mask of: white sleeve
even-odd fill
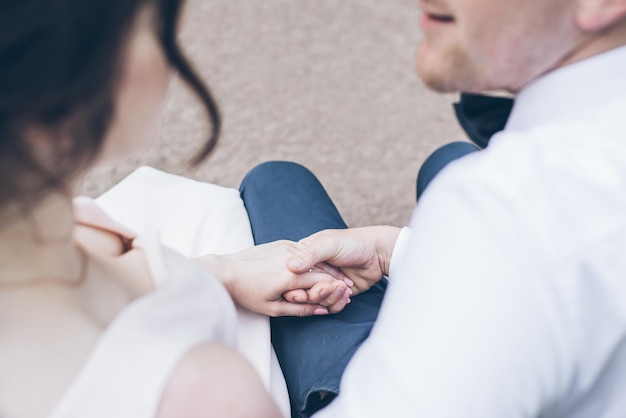
[[[162,243],[190,258],[209,253],[221,254],[239,251],[254,245],[249,219],[238,190],[222,187],[159,171],[149,167],[142,166],[98,199],[98,204],[117,220],[138,232],[158,231]],[[256,370],[284,415],[288,416],[289,404],[287,388],[276,357],[270,342],[270,325],[266,316],[237,307],[238,325],[237,347]]]
[[[408,246],[409,246],[412,230],[408,227],[403,227],[396,240],[390,262],[389,271],[388,277],[393,278],[396,274],[397,266],[405,253]]]
[[[448,176],[418,204],[411,226],[414,231],[401,259],[394,260],[394,272],[377,321],[369,338],[358,351],[343,376],[340,396],[314,418],[379,416],[445,418],[450,417],[511,418],[534,417],[555,395],[566,391],[566,364],[572,361],[571,342],[562,330],[567,329],[550,280],[546,275],[545,257],[528,236],[533,233],[520,217],[506,192],[485,188],[472,190],[467,181],[453,181],[453,176]]]

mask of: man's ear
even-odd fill
[[[577,23],[580,29],[587,32],[596,32],[605,29],[626,18],[626,0],[579,0],[576,16]]]

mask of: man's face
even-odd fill
[[[438,91],[447,92],[462,90],[475,92],[500,89],[516,91],[539,75],[557,66],[572,53],[582,36],[575,24],[575,15],[576,0],[419,0],[422,13],[421,24],[424,34],[424,39],[418,48],[417,59],[418,74],[428,86]]]

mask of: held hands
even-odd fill
[[[226,255],[208,255],[195,259],[205,268],[222,281],[234,301],[244,308],[270,316],[299,316],[322,315],[339,312],[350,302],[351,288],[351,281],[337,269],[322,262],[313,264],[299,272],[295,273],[286,268],[287,260],[304,249],[302,244],[289,241],[277,241],[270,243],[256,246],[238,253]]]
[[[391,256],[401,228],[386,226],[373,226],[369,227],[337,230],[324,230],[301,240],[302,247],[287,259],[287,266],[290,271],[297,274],[307,271],[320,263],[326,263],[339,269],[353,282],[352,290],[354,296],[367,290],[381,279],[383,275],[388,275]],[[289,292],[284,298],[289,298]]]
[[[196,260],[221,280],[237,304],[250,310],[272,316],[300,316],[321,315],[340,312],[350,301],[350,297],[366,291],[388,273],[390,261],[400,228],[385,226],[370,227],[338,230],[325,230],[312,235],[298,242],[279,241],[257,246],[231,255],[206,255]]]

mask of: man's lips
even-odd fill
[[[455,22],[454,16],[446,14],[435,13],[424,11],[422,14],[420,24],[424,30],[436,29],[438,27],[442,27],[445,25],[449,25]]]
[[[455,22],[455,18],[445,3],[439,0],[421,0],[418,7],[422,10],[422,22],[429,24],[447,24]]]
[[[454,17],[450,15],[424,12],[427,15],[428,19],[433,20],[437,22],[444,23],[453,23],[454,21]]]

